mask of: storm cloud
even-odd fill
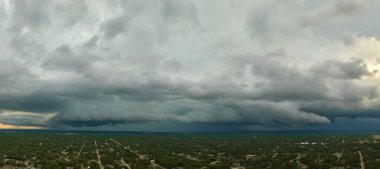
[[[116,127],[129,130],[131,126],[147,130],[168,124],[178,124],[191,126],[222,125],[240,129],[255,126],[274,128],[288,127],[300,128],[313,125],[335,123],[335,118],[380,118],[379,77],[380,40],[378,31],[367,27],[373,23],[362,23],[378,18],[380,3],[374,1],[340,0],[317,3],[305,1],[196,1],[151,0],[135,1],[14,1],[2,0],[0,4],[0,54],[0,123],[24,126],[40,126],[58,129]]]

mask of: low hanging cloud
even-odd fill
[[[193,125],[208,124],[235,126],[295,127],[333,123],[337,117],[362,118],[380,118],[379,73],[380,43],[375,32],[370,29],[360,32],[340,25],[360,22],[356,17],[376,18],[380,13],[369,12],[380,5],[373,1],[324,1],[320,5],[304,1],[285,2],[273,1],[191,1],[153,0],[133,1],[61,2],[36,0],[32,1],[1,1],[0,10],[0,66],[0,123],[23,126],[40,126],[54,128],[111,127],[129,125],[147,126],[151,123],[159,124],[176,123]],[[350,34],[350,44],[343,37]],[[273,9],[265,11],[263,7]]]

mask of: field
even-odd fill
[[[294,168],[367,168],[380,168],[380,146],[378,142],[379,136],[371,132],[331,132],[327,133],[321,132],[313,132],[309,133],[303,132],[266,132],[244,133],[152,133],[121,133],[113,132],[109,133],[97,132],[69,132],[41,131],[37,132],[15,131],[1,131],[0,136],[0,168],[44,168],[48,169],[61,168],[122,168],[129,169],[166,168],[170,169],[193,168],[202,168],[206,169],[227,168],[274,168],[278,169],[283,168],[289,169]]]

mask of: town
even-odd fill
[[[342,132],[318,133],[241,133],[153,133],[110,133],[52,132],[0,132],[0,167],[6,169],[10,168],[49,169],[55,168],[76,169],[92,168],[99,169],[144,169],[148,168],[157,169],[185,169],[189,168],[212,169],[242,169],[265,168],[300,168],[304,169],[325,168],[358,168],[363,169],[380,168],[380,136],[375,133],[346,133]]]

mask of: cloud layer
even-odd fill
[[[299,127],[331,123],[337,118],[380,118],[379,77],[380,43],[378,30],[371,29],[373,20],[379,16],[380,3],[374,1],[350,0],[325,1],[317,4],[309,1],[200,1],[153,0],[133,1],[14,1],[2,0],[0,4],[0,53],[0,123],[23,126],[28,125],[55,128],[70,128],[139,125],[174,123],[189,124],[225,124],[229,126]]]

